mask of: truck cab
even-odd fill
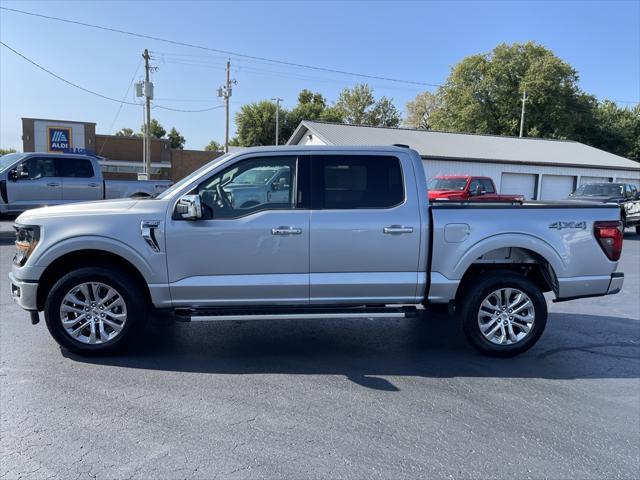
[[[90,155],[53,153],[30,152],[8,154],[0,157],[0,214],[16,214],[30,209],[84,201],[92,201],[133,196],[155,196],[173,183],[168,180],[151,180],[147,181],[125,180],[107,180],[103,178],[99,157]]]

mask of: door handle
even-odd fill
[[[302,233],[302,229],[300,228],[296,228],[288,226],[282,226],[275,228],[271,229],[272,236],[273,235],[298,235]]]
[[[47,186],[54,187],[60,186],[60,183],[52,182],[48,183],[47,182]]]
[[[97,187],[100,185],[97,183],[89,183],[88,186],[91,187]]]
[[[383,228],[383,233],[388,234],[398,234],[413,233],[413,227],[409,227],[398,225],[391,225],[391,226]]]

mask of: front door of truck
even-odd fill
[[[293,155],[263,155],[243,158],[201,182],[192,193],[200,196],[204,218],[194,221],[169,219],[166,231],[168,270],[173,306],[245,306],[307,304],[309,297],[309,224],[310,212],[305,204],[308,193],[303,188],[307,176],[304,158]],[[240,188],[224,190],[228,184],[242,185],[248,188],[265,189],[271,176],[253,174],[267,169],[282,169],[285,181],[281,182],[278,201],[264,197],[262,201],[238,202],[232,197],[241,195]]]
[[[56,167],[56,159],[49,157],[30,157],[24,161],[21,165],[23,176],[14,181],[7,181],[7,195],[11,210],[22,211],[43,206],[55,205],[62,202],[62,178],[60,177]]]
[[[312,203],[310,257],[310,303],[315,304],[346,304],[415,303],[421,236],[419,202],[411,161],[408,157],[399,158],[393,155],[312,155]]]

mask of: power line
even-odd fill
[[[83,26],[146,39],[197,49],[243,58],[260,61],[264,61],[277,64],[326,72],[363,78],[399,83],[436,87],[441,85],[424,82],[372,75],[330,68],[316,66],[252,55],[244,54],[236,52],[208,47],[200,45],[153,36],[114,28],[46,15],[5,7],[0,7],[0,9],[16,13]]]
[[[123,100],[119,100],[99,93],[81,86],[66,79],[58,75],[35,62],[14,49],[2,41],[0,39],[0,44],[14,53],[36,67],[43,71],[67,84],[86,92],[104,99],[122,104],[133,105],[138,105],[137,103],[129,102]]]
[[[0,44],[32,65],[65,83],[76,88],[101,98],[115,102],[120,104],[137,106],[141,105],[138,103],[125,101],[110,97],[86,88],[79,85],[58,75],[42,66],[11,47],[2,41],[0,39]],[[223,107],[219,105],[202,109],[189,110],[185,109],[177,109],[155,104],[154,107],[170,111],[189,113],[197,113],[209,111]]]
[[[159,108],[165,110],[177,112],[192,113],[197,113],[211,111],[219,108],[223,108],[225,106],[223,105],[217,105],[212,107],[201,109],[192,110],[184,109],[178,109],[155,104],[154,103],[153,108]]]
[[[122,100],[124,101],[128,95],[131,88],[135,80],[137,74],[139,70],[142,60],[140,59],[138,63],[135,71],[133,75],[125,93]],[[120,104],[108,130],[108,134],[111,135],[113,128],[122,109],[124,103],[120,103]],[[101,147],[98,153],[100,156],[107,142],[106,138]]]

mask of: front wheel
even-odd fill
[[[546,325],[547,315],[546,301],[539,287],[530,280],[522,275],[508,271],[489,272],[485,278],[480,279],[465,290],[461,311],[463,329],[468,340],[477,349],[484,354],[492,356],[509,357],[525,352],[535,344],[542,334]]]
[[[124,272],[98,267],[88,267],[75,270],[63,276],[51,289],[44,308],[46,323],[49,331],[56,341],[66,350],[85,355],[102,355],[114,353],[124,348],[142,327],[146,316],[146,303],[138,285]]]

